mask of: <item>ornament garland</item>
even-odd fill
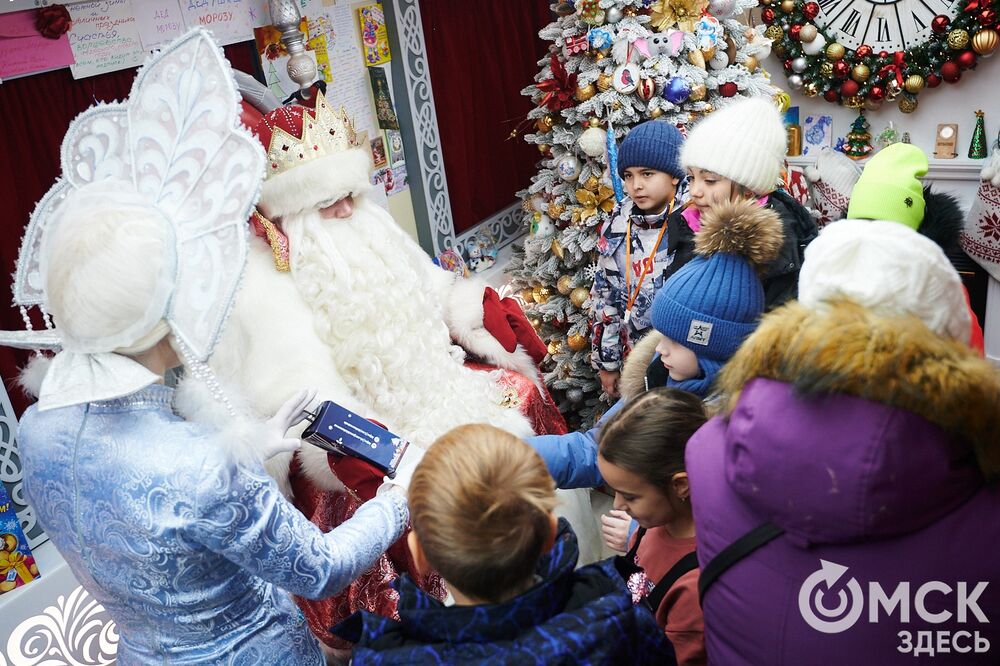
[[[907,113],[917,110],[917,95],[926,88],[936,88],[943,82],[954,83],[961,79],[963,72],[975,68],[979,59],[991,56],[1000,45],[998,26],[998,0],[965,0],[954,17],[941,14],[932,19],[930,37],[913,48],[892,53],[876,51],[865,43],[851,51],[830,36],[827,30],[814,22],[820,11],[820,4],[814,0],[762,0],[761,18],[766,25],[765,36],[773,42],[773,50],[782,60],[790,87],[810,97],[821,96],[827,101],[852,108],[875,110],[885,101],[898,101],[900,110]]]

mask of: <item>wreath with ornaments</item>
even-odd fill
[[[858,0],[762,0],[761,18],[766,25],[765,36],[773,41],[773,51],[782,59],[790,87],[809,97],[822,96],[826,101],[857,109],[877,109],[886,101],[896,101],[902,113],[911,113],[917,109],[919,93],[925,89],[959,81],[965,71],[975,68],[979,59],[989,57],[999,46],[997,0],[961,0],[953,5],[946,0],[937,0],[932,4],[946,10],[935,15],[926,1],[912,6],[876,4],[872,8]],[[889,50],[886,45],[903,47]]]

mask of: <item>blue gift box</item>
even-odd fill
[[[409,442],[365,418],[331,401],[324,401],[314,415],[312,422],[302,434],[302,439],[332,453],[351,456],[369,463],[383,471],[389,476],[393,476]]]

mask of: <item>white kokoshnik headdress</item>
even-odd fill
[[[239,122],[239,96],[231,67],[208,31],[194,29],[151,56],[138,73],[126,102],[94,105],[72,121],[61,146],[62,175],[32,212],[21,246],[13,286],[13,301],[19,307],[28,330],[0,332],[0,344],[31,349],[61,349],[53,360],[39,390],[39,409],[47,409],[127,395],[160,379],[140,364],[114,350],[130,347],[165,321],[190,372],[207,382],[215,395],[229,406],[205,362],[213,351],[240,284],[247,254],[247,220],[259,194],[266,157],[259,143]],[[105,207],[140,208],[161,220],[168,229],[164,268],[144,316],[117,333],[78,339],[59,330],[48,314],[45,279],[49,237],[65,216],[72,213],[66,201],[101,202]],[[27,309],[38,306],[48,330],[33,331]]]

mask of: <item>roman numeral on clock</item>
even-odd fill
[[[860,26],[861,14],[857,9],[852,8],[849,14],[839,29],[841,32],[848,33],[853,37],[857,37],[856,32]]]

